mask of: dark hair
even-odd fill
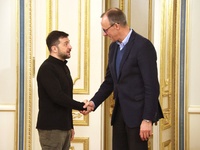
[[[55,30],[51,32],[50,32],[46,39],[46,43],[49,50],[50,51],[51,51],[51,47],[55,45],[58,45],[60,43],[59,38],[69,37],[68,36],[70,35],[66,33],[61,31]]]
[[[111,8],[106,11],[106,12],[101,15],[101,18],[106,15],[107,16],[111,26],[113,24],[116,23],[117,23],[123,26],[127,25],[126,17],[122,10],[121,10],[118,8]]]

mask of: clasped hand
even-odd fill
[[[93,101],[84,100],[85,106],[84,104],[83,108],[87,108],[87,110],[80,111],[80,113],[83,113],[81,114],[86,115],[92,111],[93,111],[95,106]]]

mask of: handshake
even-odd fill
[[[92,101],[84,100],[85,106],[84,104],[83,108],[87,108],[87,110],[84,110],[80,111],[81,114],[86,115],[90,113],[90,112],[94,110],[95,106],[94,102]]]

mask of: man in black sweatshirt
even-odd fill
[[[68,34],[64,32],[60,31],[53,31],[47,36],[46,43],[50,53],[50,56],[44,61],[40,67],[37,75],[37,79],[39,100],[39,110],[36,129],[38,129],[41,146],[43,150],[49,149],[47,150],[61,150],[63,149],[68,150],[70,147],[70,141],[74,136],[73,122],[72,115],[72,109],[80,110],[84,110],[83,105],[84,107],[84,102],[79,102],[73,99],[73,84],[69,69],[66,64],[68,59],[71,57],[70,54],[72,47],[68,38]]]

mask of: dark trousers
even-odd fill
[[[148,141],[142,141],[139,134],[140,130],[140,127],[131,128],[127,127],[125,123],[121,112],[120,107],[118,107],[117,113],[115,117],[115,120],[113,126],[113,139],[112,144],[113,150],[148,150]]]

